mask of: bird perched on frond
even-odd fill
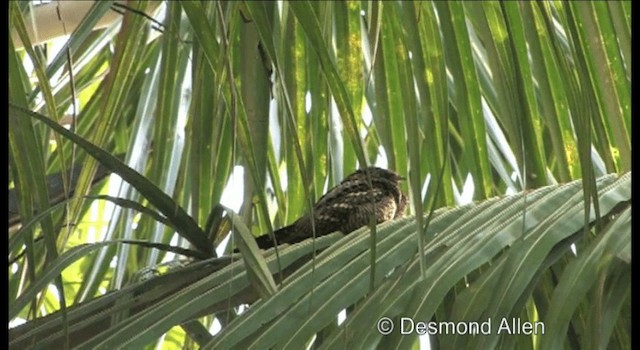
[[[360,169],[346,177],[340,184],[331,189],[316,202],[313,207],[313,218],[310,213],[303,216],[290,225],[273,231],[278,245],[286,243],[291,244],[313,237],[312,220],[315,227],[315,236],[319,237],[337,231],[347,234],[369,223],[371,214],[374,214],[377,220],[377,224],[403,216],[407,202],[407,198],[400,190],[399,181],[404,179],[395,172],[377,167],[369,167],[364,169]],[[259,248],[266,249],[273,247],[274,243],[269,235],[263,235],[256,238]]]

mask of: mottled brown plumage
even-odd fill
[[[378,224],[402,216],[407,203],[406,197],[399,188],[399,180],[404,179],[394,172],[385,169],[374,167],[369,167],[357,171],[348,176],[338,185],[330,190],[316,202],[313,208],[313,212],[315,219],[315,236],[319,237],[337,231],[347,234],[369,223],[370,215],[375,212]],[[313,236],[312,221],[311,215],[307,214],[290,225],[274,231],[275,236],[278,244],[297,243]],[[256,238],[258,245],[261,249],[267,249],[273,247],[274,243],[269,235],[264,235]],[[370,178],[371,184],[367,178]]]

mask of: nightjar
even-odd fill
[[[338,185],[331,189],[314,204],[313,211],[316,238],[337,231],[347,234],[369,223],[371,213],[375,213],[377,224],[403,216],[407,202],[407,198],[400,190],[399,181],[404,179],[395,172],[377,167],[369,167],[357,171],[348,176]],[[292,244],[313,237],[312,218],[310,214],[306,214],[290,225],[286,226],[274,231],[275,236],[278,244]],[[263,235],[256,238],[258,245],[261,249],[267,249],[273,247],[274,243],[269,235]],[[369,175],[371,183],[367,180]]]

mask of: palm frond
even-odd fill
[[[387,316],[398,327],[403,317],[426,322],[487,322],[495,332],[503,319],[544,324],[545,334],[510,336],[496,332],[480,337],[439,334],[429,338],[441,348],[574,348],[615,346],[629,349],[630,264],[631,65],[630,2],[323,2],[301,1],[261,2],[82,2],[60,1],[39,5],[27,2],[10,2],[9,79],[9,305],[11,347],[82,345],[86,347],[306,347],[414,347],[426,337],[378,333],[375,322]],[[252,245],[250,234],[269,234],[311,210],[313,203],[354,169],[373,164],[395,170],[409,180],[401,185],[411,202],[407,218],[347,235],[336,234],[263,254]],[[346,309],[347,319],[338,325],[336,315]],[[252,304],[243,314],[235,306]],[[228,254],[236,244],[243,254]]]

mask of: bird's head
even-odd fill
[[[404,180],[406,179],[393,171],[377,167],[372,166],[362,169],[358,170],[346,178],[345,181],[359,179],[366,179],[368,175],[372,180],[379,179],[383,179],[391,182],[397,184],[400,180]]]

